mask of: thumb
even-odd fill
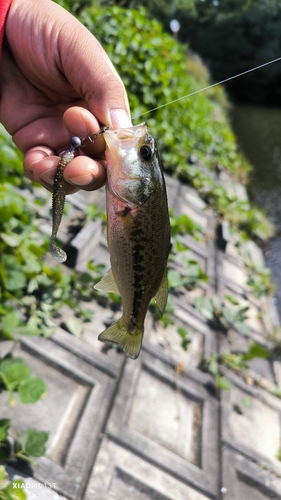
[[[62,71],[65,75],[73,87],[85,102],[89,110],[97,119],[102,124],[114,128],[131,126],[129,103],[124,85],[121,79],[103,48],[94,36],[77,20],[63,9],[63,15],[68,17],[67,24],[67,29],[60,30],[59,45],[59,49]],[[57,4],[56,8],[61,8]]]

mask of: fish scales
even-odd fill
[[[108,214],[108,245],[111,256],[111,263],[119,291],[122,297],[124,311],[123,313],[125,321],[130,325],[130,329],[138,328],[142,326],[151,298],[155,296],[161,283],[165,269],[163,265],[163,256],[169,252],[169,231],[163,231],[165,224],[166,206],[162,204],[156,195],[147,200],[144,206],[131,209],[124,214],[110,216],[111,208],[115,207],[119,211],[120,206],[114,202],[114,198],[109,192],[107,196]]]
[[[108,245],[110,253],[111,269],[95,288],[106,291],[118,291],[122,297],[123,313],[120,319],[100,334],[99,339],[106,342],[114,342],[120,345],[127,354],[134,359],[139,355],[144,329],[144,321],[150,301],[154,297],[161,313],[163,313],[167,299],[167,277],[166,268],[170,245],[170,231],[167,198],[164,178],[159,160],[156,146],[144,123],[134,127],[105,132],[107,167],[107,216],[108,220],[107,231]]]

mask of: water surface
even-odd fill
[[[231,117],[231,122],[241,148],[247,158],[253,166],[253,170],[250,176],[250,181],[247,187],[249,195],[253,202],[260,208],[266,209],[270,218],[277,228],[278,233],[281,232],[281,108],[267,108],[251,106],[236,106],[232,108]]]
[[[276,227],[276,235],[266,246],[264,250],[265,262],[267,266],[271,268],[272,276],[272,280],[276,285],[276,289],[274,298],[281,322],[281,108],[266,108],[251,106],[236,106],[232,109],[231,116],[232,125],[240,147],[253,167],[247,189],[251,200],[260,208],[265,209],[269,217]]]

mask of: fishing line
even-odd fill
[[[194,95],[210,89],[222,84],[247,74],[279,61],[281,60],[281,57],[275,59],[268,62],[262,64],[253,68],[230,77],[216,83],[210,85],[201,89],[199,89],[191,93],[184,96],[178,98],[167,103],[161,105],[157,107],[151,109],[137,116],[132,118],[132,120],[135,120],[139,118],[152,112],[185,99]]]

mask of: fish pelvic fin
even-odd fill
[[[131,333],[126,326],[122,324],[120,319],[105,330],[98,336],[98,340],[105,342],[111,342],[116,344],[120,346],[123,350],[126,355],[133,359],[137,359],[139,355],[141,348],[144,328],[136,332]]]
[[[120,293],[117,286],[111,269],[109,269],[105,275],[94,287],[97,290],[107,292],[105,293],[111,292],[116,293],[120,295]]]
[[[160,286],[154,298],[155,301],[161,315],[164,313],[166,307],[168,296],[168,285],[167,274],[167,270],[165,270]]]

